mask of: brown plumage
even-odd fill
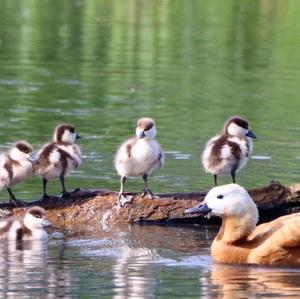
[[[6,189],[9,193],[10,199],[16,206],[25,204],[21,201],[16,199],[11,189],[11,187],[24,181],[32,175],[34,166],[31,160],[30,156],[32,152],[32,146],[28,142],[24,141],[19,141],[12,146],[10,150],[0,156],[0,189]]]
[[[63,194],[65,197],[69,194],[66,189],[64,181],[67,174],[74,169],[78,167],[81,162],[81,155],[80,148],[75,144],[75,140],[81,137],[76,133],[74,126],[67,124],[61,124],[56,127],[54,134],[53,142],[44,145],[42,149],[38,152],[37,156],[38,156],[36,163],[35,171],[42,176],[43,180],[43,198],[47,198],[46,187],[49,180],[54,180],[59,178],[61,182]]]
[[[7,239],[19,241],[24,240],[47,240],[48,236],[44,228],[51,225],[47,218],[45,210],[43,208],[36,206],[27,209],[23,218],[14,217],[10,217],[1,221],[0,222],[0,239]]]
[[[252,143],[251,138],[256,138],[255,134],[250,129],[249,123],[245,119],[235,116],[228,119],[224,126],[222,133],[211,138],[206,145],[202,155],[202,163],[206,172],[211,173],[214,177],[215,186],[217,183],[217,177],[220,175],[231,175],[233,181],[235,184],[236,173],[245,166],[252,151]]]
[[[209,212],[222,218],[222,225],[218,233],[211,246],[211,254],[214,261],[224,263],[277,265],[286,266],[300,266],[300,213],[297,213],[281,217],[271,222],[256,226],[258,219],[258,213],[257,208],[252,199],[245,189],[235,184],[230,184],[213,188],[207,195],[203,203],[196,207],[186,211],[187,213],[204,212]]]

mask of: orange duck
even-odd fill
[[[211,246],[211,254],[214,261],[222,263],[251,264],[277,265],[288,266],[300,266],[300,213],[293,214],[281,217],[273,221],[257,226],[258,218],[258,210],[254,202],[246,190],[237,184],[227,184],[229,185],[219,186],[210,190],[202,203],[195,207],[186,210],[185,213],[209,213],[221,217],[222,221],[222,225]]]

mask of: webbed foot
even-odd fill
[[[62,192],[59,196],[60,199],[67,198],[71,196],[72,192],[69,192],[66,191]]]
[[[120,193],[118,197],[119,206],[122,207],[126,204],[129,203],[131,203],[133,199],[133,196],[127,195],[123,195],[125,194]]]
[[[23,207],[27,205],[27,203],[23,201],[19,200],[15,198],[10,198],[9,202],[13,203],[15,207]]]
[[[144,188],[141,194],[141,197],[145,198],[144,197],[151,199],[157,199],[160,197],[155,195],[154,195],[152,191],[148,188]]]
[[[50,196],[49,195],[45,193],[41,199],[42,200],[46,200],[50,198]]]

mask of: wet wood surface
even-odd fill
[[[208,219],[200,215],[188,215],[184,213],[185,209],[192,207],[200,203],[207,193],[203,192],[168,193],[160,194],[158,199],[153,199],[143,198],[137,193],[127,193],[133,196],[133,200],[131,204],[127,204],[123,207],[119,207],[117,198],[119,193],[110,190],[102,189],[97,190],[75,190],[67,198],[57,197],[51,197],[46,200],[27,203],[27,206],[37,205],[46,209],[49,220],[54,224],[58,226],[63,226],[71,228],[76,226],[93,226],[109,224],[124,223],[154,222],[167,223],[193,222],[196,223],[215,223],[215,218]],[[261,221],[268,220],[300,210],[300,183],[287,187],[282,185],[278,182],[271,182],[270,185],[259,188],[248,190],[254,200],[259,208]],[[0,205],[3,210],[9,211],[13,214],[19,216],[23,214],[26,207],[15,207],[10,203],[4,203]]]

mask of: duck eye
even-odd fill
[[[38,215],[33,216],[36,218],[42,218],[40,217],[42,216]]]
[[[219,199],[222,199],[224,196],[221,194],[217,195],[218,200]]]
[[[75,133],[75,129],[74,128],[70,128],[70,132],[73,133]]]

